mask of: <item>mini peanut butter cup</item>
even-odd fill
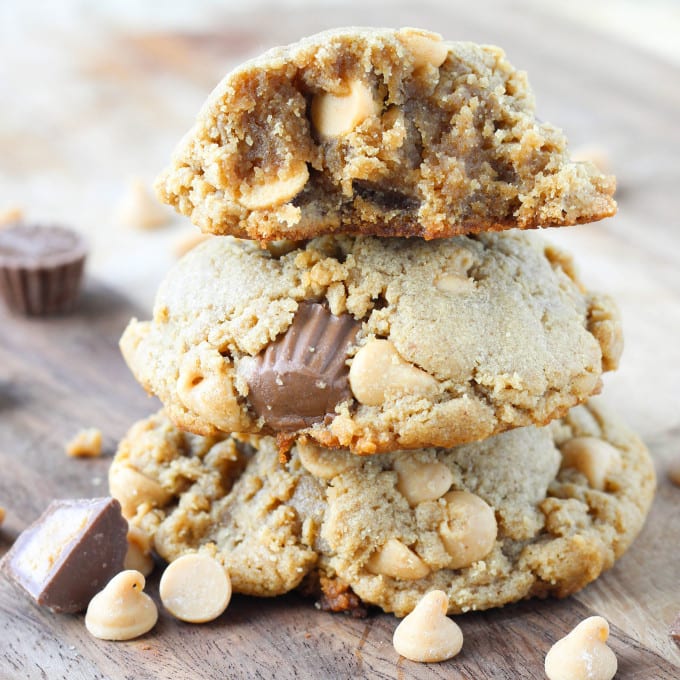
[[[29,225],[17,223],[0,231],[0,294],[9,310],[26,315],[49,315],[70,311],[78,298],[87,251],[85,240],[73,230],[55,226]]]
[[[258,356],[242,360],[242,369],[249,386],[249,400],[253,409],[273,431],[291,431],[304,428],[334,415],[335,406],[351,395],[348,381],[347,352],[361,324],[348,314],[335,316],[321,303],[302,302],[299,306],[290,327]]]

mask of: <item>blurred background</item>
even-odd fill
[[[680,5],[672,0],[591,0],[502,2],[498,0],[401,2],[281,0],[275,3],[259,0],[170,2],[122,0],[0,1],[0,220],[23,214],[26,219],[67,224],[87,234],[92,248],[88,275],[120,290],[148,314],[158,282],[175,260],[183,240],[197,232],[187,221],[152,203],[151,184],[215,83],[234,65],[274,45],[294,41],[307,34],[338,25],[417,26],[437,31],[449,39],[501,44],[516,67],[527,70],[537,99],[537,116],[564,128],[575,153],[592,159],[619,177],[619,216],[601,223],[550,232],[549,236],[575,253],[586,284],[612,293],[623,308],[627,347],[622,370],[610,378],[625,408],[625,396],[653,372],[664,394],[677,394],[679,350],[650,351],[658,337],[677,337],[680,301],[678,224],[672,198],[680,186],[680,39]],[[676,400],[665,399],[633,417],[654,432],[654,424],[680,423]],[[142,228],[145,222],[161,222],[155,229]],[[668,370],[657,370],[661,355]]]

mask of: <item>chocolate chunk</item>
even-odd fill
[[[388,187],[376,185],[370,182],[356,179],[353,183],[353,189],[356,194],[366,200],[370,201],[386,211],[414,211],[421,205],[419,200]]]
[[[670,637],[680,648],[680,612],[671,626],[669,633]]]
[[[79,292],[87,250],[83,239],[74,231],[54,226],[48,226],[16,224],[0,230],[0,294],[4,299],[7,307],[16,312],[29,315],[38,315],[60,313],[70,310],[76,301]]]
[[[85,609],[94,595],[101,590],[112,577],[122,570],[128,545],[127,538],[128,525],[122,514],[119,502],[112,498],[106,498],[53,501],[42,515],[19,536],[4,560],[4,567],[12,579],[28,592],[37,603],[56,612],[74,613]]]
[[[252,407],[273,431],[289,431],[301,429],[323,420],[326,415],[332,416],[336,405],[351,396],[348,380],[347,352],[361,325],[350,314],[332,315],[323,304],[303,302],[299,306],[291,325],[285,332],[256,357],[242,360],[242,369],[249,386],[249,399]]]

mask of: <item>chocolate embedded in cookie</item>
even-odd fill
[[[348,378],[347,353],[361,324],[348,314],[332,315],[323,304],[306,302],[300,304],[289,328],[261,354],[242,362],[241,369],[249,385],[249,402],[257,414],[275,431],[288,431],[301,429],[334,414],[336,405],[351,397]]]
[[[127,549],[128,522],[122,516],[120,503],[111,497],[95,499],[61,500],[53,501],[39,518],[19,536],[4,560],[4,566],[9,576],[29,594],[38,604],[59,612],[74,613],[85,609],[91,599],[117,573],[122,570]]]
[[[576,276],[571,258],[532,233],[509,232],[431,240],[338,236],[318,238],[275,254],[251,242],[228,237],[211,239],[192,251],[171,270],[157,293],[153,321],[132,320],[121,339],[122,354],[139,382],[162,401],[171,419],[180,427],[202,435],[224,432],[256,433],[276,431],[308,435],[324,446],[349,448],[359,454],[369,454],[434,445],[453,446],[517,426],[546,423],[599,390],[601,372],[615,368],[621,351],[621,328],[616,307],[606,296],[586,292]],[[348,355],[350,396],[345,401],[345,355],[325,351],[324,346],[348,342],[361,322]],[[302,342],[299,329],[289,330],[297,313],[311,316]],[[329,356],[333,359],[319,384],[316,374]],[[335,337],[336,325],[348,334],[345,341]],[[336,375],[340,385],[320,387]]]
[[[215,88],[156,185],[161,199],[186,215],[204,231],[264,240],[309,238],[330,233],[437,238],[480,231],[569,225],[601,219],[615,214],[614,178],[601,173],[591,162],[572,162],[563,133],[556,127],[535,119],[534,98],[524,73],[513,68],[499,47],[444,41],[436,33],[410,28],[397,30],[344,28],[318,34],[286,47],[276,48],[234,70]]]
[[[68,311],[73,307],[79,292],[87,250],[83,240],[75,231],[55,226],[48,226],[16,224],[0,230],[0,294],[10,310],[29,315],[55,314]]]

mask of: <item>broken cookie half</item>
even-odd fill
[[[493,230],[573,225],[602,219],[616,213],[614,177],[602,175],[591,162],[571,162],[562,131],[535,118],[533,97],[524,73],[513,69],[500,48],[464,42],[444,42],[438,34],[410,28],[398,30],[350,28],[324,32],[286,47],[276,48],[230,72],[214,90],[156,186],[161,199],[192,219],[203,231],[263,240],[303,239],[334,232],[388,236],[417,236],[434,238]]]

